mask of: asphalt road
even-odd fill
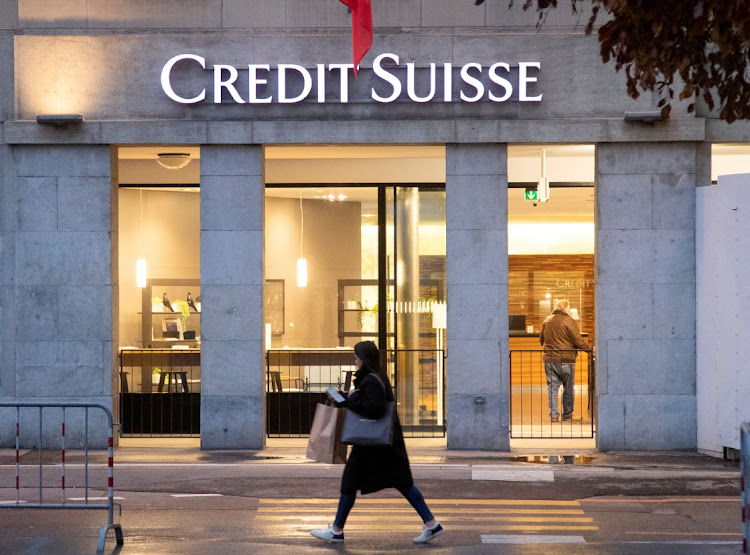
[[[329,545],[309,535],[309,529],[329,525],[335,513],[341,467],[285,460],[253,462],[228,459],[206,463],[155,461],[145,463],[123,462],[117,466],[115,485],[117,501],[124,507],[120,521],[126,541],[119,550],[110,534],[105,552],[134,553],[243,553],[284,554],[337,552],[357,554],[390,553],[424,550],[437,553],[591,553],[741,553],[739,474],[731,465],[623,464],[591,466],[528,464],[479,464],[463,463],[413,464],[414,478],[446,532],[427,546],[414,545],[410,539],[418,534],[422,524],[413,509],[393,490],[359,498],[349,518],[344,545]],[[94,553],[99,528],[106,523],[106,512],[44,509],[0,509],[0,553]],[[82,466],[73,463],[66,466],[67,495],[70,503],[82,496]],[[45,467],[43,496],[58,503],[59,467]],[[39,491],[22,487],[38,481],[38,469],[30,465],[21,468],[22,499],[36,500]],[[98,461],[89,471],[90,484],[106,484],[106,467]],[[0,486],[13,483],[16,468],[0,465]],[[0,488],[0,502],[16,499],[14,488]],[[91,498],[105,494],[102,488],[89,490]]]

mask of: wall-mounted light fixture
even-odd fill
[[[83,116],[79,114],[36,114],[36,120],[38,124],[46,125],[63,126],[73,124],[80,124],[83,120]]]
[[[304,222],[302,201],[302,197],[300,195],[300,254],[297,260],[297,287],[306,287],[308,278],[307,273],[307,259],[303,257],[303,236]]]
[[[142,247],[143,225],[143,210],[142,195],[143,189],[139,188],[139,195],[140,218],[139,241],[138,253],[139,257],[136,261],[136,284],[138,288],[145,288],[147,284],[147,264],[146,260],[143,256]]]
[[[665,119],[660,109],[655,111],[636,111],[630,112],[626,111],[624,114],[624,120],[630,122],[634,122],[653,123],[657,121],[662,121]]]
[[[178,170],[184,168],[192,161],[189,153],[177,152],[166,152],[164,153],[158,153],[156,161],[162,167],[169,170]]]

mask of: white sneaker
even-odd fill
[[[327,541],[333,543],[343,543],[344,539],[344,535],[343,531],[339,532],[334,531],[332,526],[327,527],[329,528],[323,529],[316,529],[310,531],[311,535],[322,540]]]
[[[443,528],[439,522],[431,528],[424,526],[421,534],[413,539],[413,543],[427,543],[439,535],[443,532]]]

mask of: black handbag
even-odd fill
[[[376,419],[366,417],[347,409],[341,439],[345,443],[367,446],[387,446],[392,444],[396,405],[396,401],[388,401],[385,405],[385,413],[380,418]],[[373,373],[386,391],[385,385],[377,374]]]

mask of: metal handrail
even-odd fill
[[[82,402],[40,402],[19,401],[15,402],[0,402],[0,408],[16,408],[15,440],[16,456],[16,499],[15,503],[0,503],[0,508],[21,508],[25,509],[42,508],[69,509],[106,509],[108,513],[107,524],[101,528],[98,539],[97,551],[103,551],[108,530],[114,530],[117,546],[124,543],[121,525],[114,523],[114,467],[113,428],[120,425],[114,422],[111,410],[103,404]],[[39,408],[39,503],[21,503],[20,496],[20,416],[22,408]],[[88,457],[89,451],[88,434],[89,408],[101,409],[107,417],[108,447],[108,469],[107,504],[89,503]],[[79,408],[84,409],[84,502],[73,504],[65,502],[65,455],[66,409]],[[45,408],[62,408],[61,439],[61,503],[45,503],[43,499],[43,463],[42,459],[43,443],[43,412]],[[121,507],[118,503],[119,510],[121,516]]]

